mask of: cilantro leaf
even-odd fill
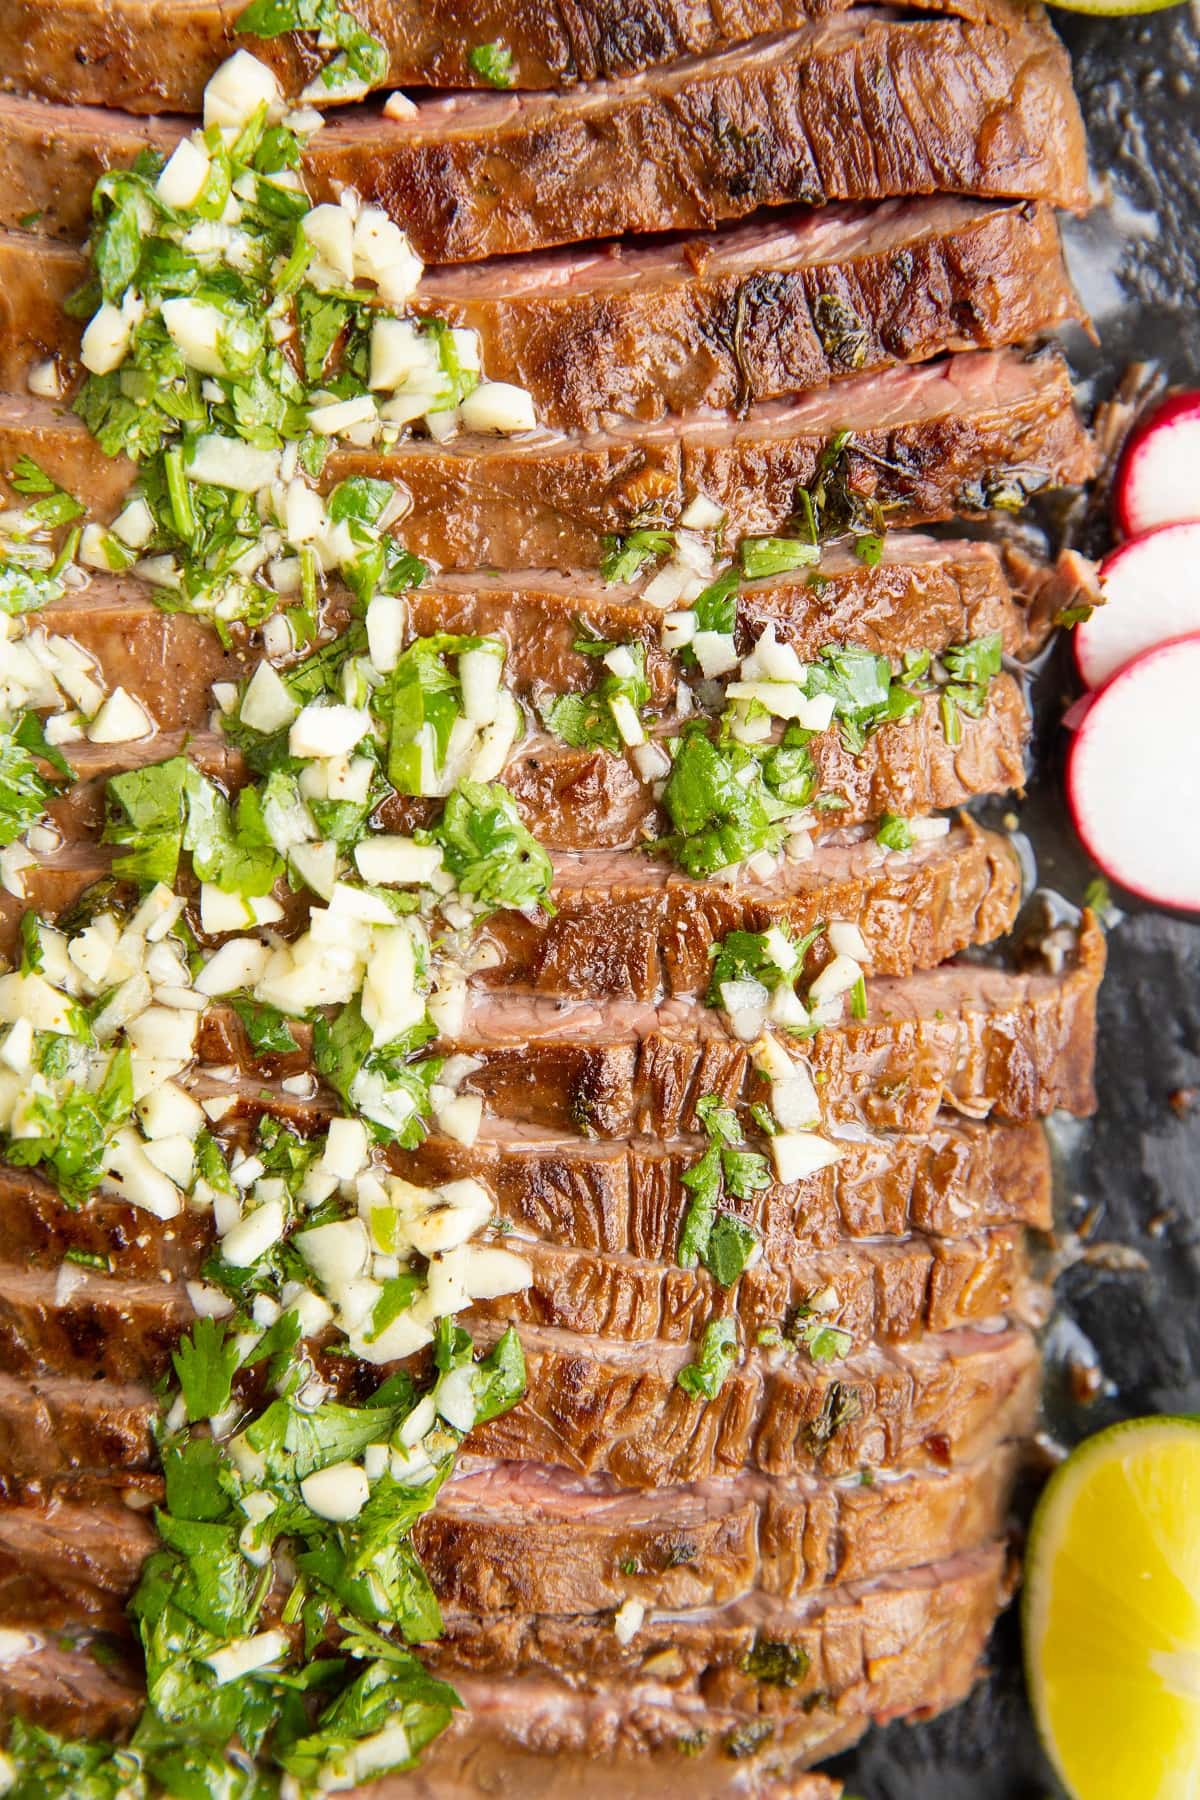
[[[499,783],[485,784],[465,781],[448,798],[441,819],[426,832],[417,832],[419,840],[441,845],[445,864],[462,893],[474,901],[480,915],[503,909],[555,911],[549,897],[554,873],[550,857],[522,822],[510,793]]]
[[[202,1317],[197,1320],[189,1336],[184,1337],[171,1359],[181,1385],[189,1422],[195,1422],[220,1413],[230,1402],[233,1378],[239,1365],[239,1351],[234,1340],[216,1319]]]
[[[500,89],[510,89],[514,84],[513,58],[510,50],[499,40],[474,46],[468,56],[469,66],[493,87]]]
[[[600,571],[606,584],[629,583],[636,579],[646,562],[670,555],[676,545],[674,533],[667,530],[635,530],[623,536],[609,536],[605,538],[605,548],[600,565]]]
[[[714,1400],[737,1361],[737,1344],[736,1327],[731,1319],[715,1319],[706,1325],[695,1359],[679,1371],[676,1378],[677,1384],[694,1399]]]

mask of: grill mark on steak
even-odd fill
[[[1095,467],[1091,445],[1075,411],[1069,372],[1059,356],[980,352],[846,381],[794,403],[765,403],[741,421],[706,413],[576,437],[539,432],[510,444],[464,435],[443,445],[413,438],[386,452],[334,449],[322,475],[327,486],[348,475],[365,474],[394,482],[413,503],[395,530],[412,552],[446,569],[598,567],[606,536],[650,523],[674,524],[693,493],[703,492],[725,509],[728,538],[784,529],[794,512],[796,488],[810,483],[831,437],[844,429],[855,434],[839,464],[848,490],[880,507],[895,528],[985,510],[997,500],[1086,480]],[[0,399],[0,467],[9,468],[25,453],[102,517],[114,511],[134,479],[130,462],[105,457],[81,424],[63,409],[11,395]]]
[[[1039,204],[1005,205],[940,196],[818,211],[793,211],[668,244],[617,243],[426,271],[416,301],[453,324],[479,331],[486,371],[529,390],[544,425],[565,430],[596,430],[621,418],[654,419],[703,407],[738,409],[900,363],[922,362],[952,350],[988,349],[1025,342],[1082,313],[1065,269],[1053,211]],[[77,375],[81,324],[62,311],[64,300],[85,278],[86,264],[75,248],[20,232],[0,232],[0,383],[20,393],[32,361],[56,355]]]
[[[753,1350],[710,1403],[696,1402],[675,1384],[690,1349],[666,1345],[627,1346],[532,1326],[519,1327],[529,1372],[526,1397],[513,1412],[471,1433],[467,1451],[506,1461],[540,1462],[582,1474],[607,1473],[620,1487],[666,1486],[735,1475],[748,1466],[770,1475],[849,1475],[863,1468],[925,1469],[976,1458],[1031,1431],[1039,1383],[1037,1345],[1027,1329],[945,1332],[905,1346],[875,1347],[831,1369],[775,1365]],[[16,1498],[43,1483],[104,1473],[145,1472],[155,1465],[151,1428],[157,1405],[147,1387],[50,1375],[22,1378],[0,1374],[0,1451],[5,1495]],[[325,1376],[339,1385],[354,1380],[342,1357],[318,1358]],[[483,1326],[478,1339],[486,1343],[499,1329]]]
[[[772,1185],[730,1205],[762,1238],[766,1260],[785,1264],[809,1251],[836,1249],[843,1238],[902,1237],[914,1230],[932,1238],[955,1238],[1014,1224],[1046,1229],[1050,1221],[1049,1158],[1038,1127],[985,1126],[939,1118],[922,1137],[844,1139],[840,1162],[799,1183]],[[589,1251],[662,1262],[674,1256],[690,1198],[679,1177],[699,1153],[699,1145],[498,1138],[486,1132],[469,1151],[446,1139],[428,1138],[416,1151],[395,1156],[397,1167],[418,1183],[432,1184],[469,1174],[486,1181],[496,1197],[498,1215],[524,1235]],[[34,1173],[0,1168],[0,1237],[11,1260],[39,1268],[57,1267],[69,1249],[114,1259],[121,1274],[134,1281],[191,1274],[203,1258],[210,1226],[204,1216],[186,1213],[168,1226],[104,1193],[76,1212],[62,1207],[53,1188]]]
[[[468,34],[458,0],[360,0],[355,14],[390,52],[386,84],[468,89],[490,85],[469,60],[472,47],[501,39],[513,54],[512,79],[521,90],[557,88],[633,72],[848,9],[852,0],[753,0],[753,4],[725,4],[720,0],[593,0],[549,6],[535,0],[473,0]],[[116,107],[138,114],[156,111],[201,112],[204,85],[225,58],[246,45],[275,71],[286,94],[297,93],[324,64],[310,34],[288,33],[271,40],[252,39],[236,32],[236,9],[217,0],[178,0],[164,8],[158,0],[59,0],[50,9],[38,0],[9,0],[0,23],[0,59],[6,87],[57,101]],[[921,10],[1003,22],[1026,14],[998,0],[916,0]]]
[[[454,1612],[573,1614],[606,1612],[631,1599],[669,1611],[722,1606],[756,1591],[788,1602],[826,1586],[845,1585],[981,1547],[1001,1535],[1020,1455],[1015,1446],[1002,1446],[981,1462],[939,1472],[915,1472],[862,1485],[799,1480],[783,1483],[753,1474],[681,1489],[610,1493],[596,1483],[570,1483],[532,1465],[499,1465],[453,1478],[414,1530],[414,1544],[441,1603]],[[40,1503],[0,1507],[0,1619],[7,1623],[35,1614],[54,1630],[81,1616],[107,1631],[128,1631],[124,1610],[144,1560],[159,1542],[148,1515],[101,1488],[86,1501],[52,1496]]]
[[[411,120],[387,120],[368,108],[334,118],[312,142],[306,157],[313,193],[323,200],[347,183],[397,218],[425,262],[462,262],[624,233],[703,228],[762,206],[949,192],[982,197],[1044,200],[1082,212],[1088,204],[1084,135],[1065,51],[1043,16],[1034,13],[1011,27],[951,19],[907,19],[862,8],[671,68],[544,97],[463,94],[422,102]],[[187,126],[181,119],[132,120],[100,109],[0,97],[0,225],[40,212],[39,229],[76,239],[87,231],[92,191],[105,168],[128,165],[145,145],[168,152]]]

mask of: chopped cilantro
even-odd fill
[[[229,1001],[242,1024],[254,1056],[285,1055],[296,1052],[300,1047],[292,1032],[287,1018],[276,1007],[255,1001],[248,995],[236,995],[229,996]]]
[[[884,813],[875,834],[875,841],[883,847],[895,851],[906,851],[912,848],[914,840],[909,821],[902,817],[891,813]]]
[[[740,553],[742,571],[747,579],[760,579],[784,573],[820,561],[820,550],[816,544],[796,539],[777,537],[751,537],[741,540]]]
[[[684,1367],[676,1375],[677,1384],[694,1399],[714,1400],[737,1361],[737,1344],[736,1327],[731,1319],[714,1319],[706,1325],[695,1360]]]
[[[463,894],[473,901],[480,915],[502,908],[554,911],[549,895],[554,871],[549,856],[521,821],[512,797],[501,784],[462,783],[448,798],[441,819],[419,838],[441,845],[445,865]]]
[[[649,701],[650,691],[645,672],[645,646],[639,642],[622,645],[577,640],[575,649],[587,655],[605,656],[613,652],[623,652],[631,666],[631,672],[624,673],[607,668],[595,686],[585,694],[566,694],[557,698],[543,710],[543,720],[548,730],[573,748],[603,747],[615,753],[621,752],[625,744],[614,715],[614,702],[627,701],[639,718]]]
[[[741,1666],[744,1672],[761,1683],[787,1688],[799,1686],[811,1668],[811,1657],[803,1646],[772,1640],[756,1635],[754,1643],[743,1659]]]
[[[240,1359],[236,1343],[223,1330],[216,1320],[202,1317],[195,1322],[190,1335],[183,1339],[172,1360],[182,1391],[189,1421],[193,1423],[221,1412],[229,1403],[233,1381]]]
[[[670,555],[675,546],[675,534],[669,530],[655,529],[651,530],[635,530],[623,536],[610,536],[605,539],[605,549],[599,569],[607,585],[631,583],[635,579],[648,561]]]
[[[468,63],[472,70],[497,89],[511,89],[515,82],[512,52],[500,41],[473,46],[468,57]]]

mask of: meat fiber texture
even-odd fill
[[[464,434],[443,444],[414,438],[386,451],[335,449],[324,466],[325,485],[356,473],[393,481],[413,503],[397,530],[409,550],[444,569],[595,569],[604,553],[606,537],[650,524],[673,525],[697,491],[725,509],[728,538],[787,530],[794,514],[796,488],[810,485],[833,435],[853,432],[839,465],[848,494],[881,507],[895,528],[1018,504],[1023,495],[1086,481],[1095,468],[1092,447],[1076,413],[1068,369],[1059,357],[980,352],[851,380],[794,402],[765,402],[741,420],[710,412],[581,436],[539,431],[508,442]],[[0,400],[0,462],[7,468],[27,454],[100,517],[114,512],[134,480],[132,464],[105,457],[80,423],[59,407],[11,395]]]
[[[459,0],[359,0],[355,15],[389,52],[387,84],[486,89],[491,80],[472,53],[480,46],[502,44],[512,58],[507,78],[516,89],[563,88],[693,56],[847,9],[852,0],[705,0],[590,0],[587,6],[547,8],[540,0],[473,0],[468,32]],[[201,112],[204,85],[221,62],[249,41],[236,27],[237,12],[213,0],[58,0],[51,9],[37,0],[11,0],[0,23],[0,60],[7,87],[49,99],[115,107],[137,113],[158,111]],[[321,70],[327,58],[309,33],[290,32],[269,40],[249,40],[253,53],[273,68],[286,92],[294,95]],[[1000,0],[930,0],[928,11],[1021,24],[1027,10]]]
[[[738,409],[901,363],[918,363],[955,350],[990,349],[1032,340],[1081,313],[1066,271],[1052,208],[1042,204],[1005,204],[938,195],[869,205],[787,210],[714,232],[645,244],[630,240],[425,271],[416,304],[479,334],[487,374],[526,388],[545,427],[590,431],[628,419],[653,419],[705,407]],[[0,385],[20,393],[31,365],[50,356],[78,376],[80,324],[63,310],[63,301],[86,277],[84,258],[71,246],[15,230],[0,232]]]
[[[1002,24],[927,17],[914,19],[862,8],[674,66],[550,96],[461,94],[421,101],[412,116],[392,120],[367,107],[329,122],[308,157],[314,191],[323,198],[345,183],[394,214],[426,262],[462,262],[624,234],[704,228],[769,205],[882,199],[945,192],[977,197],[1041,200],[1082,211],[1089,204],[1083,129],[1065,52],[1042,14]],[[135,121],[117,112],[0,97],[0,225],[36,214],[39,231],[82,239],[96,181],[108,167],[128,165],[145,144],[168,153],[188,125],[180,120]]]

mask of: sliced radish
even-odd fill
[[[1152,647],[1200,630],[1200,522],[1165,525],[1123,544],[1100,565],[1099,577],[1105,603],[1074,629],[1073,640],[1080,676],[1090,688],[1100,687],[1123,666]]]
[[[1129,538],[1163,524],[1200,520],[1200,392],[1190,392],[1168,399],[1132,432],[1119,465],[1114,486],[1114,515],[1117,529]]]
[[[1069,803],[1079,835],[1096,862],[1124,888],[1158,904],[1200,912],[1200,633],[1150,650],[1126,667],[1097,695],[1072,743],[1067,776]]]

